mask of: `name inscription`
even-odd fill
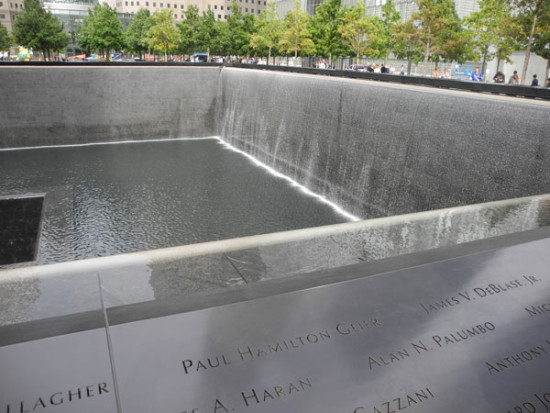
[[[546,412],[550,411],[550,392],[545,392],[543,393],[534,393],[531,397],[508,410],[507,413],[527,413]]]
[[[99,383],[80,388],[78,388],[65,391],[60,391],[47,396],[40,396],[33,400],[20,401],[14,405],[10,404],[6,405],[5,413],[29,413],[51,408],[53,410],[58,406],[63,405],[85,399],[110,393],[106,383]]]
[[[431,390],[427,386],[425,389],[394,397],[389,400],[383,402],[373,406],[368,407],[364,405],[359,406],[354,409],[352,413],[394,413],[408,408],[417,406],[424,403],[429,400],[435,398],[435,396]]]
[[[548,349],[545,347],[550,345],[550,340],[546,339],[545,342],[540,345],[523,350],[522,351],[498,360],[490,362],[485,362],[486,368],[490,375],[493,375],[501,373],[510,369],[533,361],[545,356],[549,355]]]
[[[245,409],[249,407],[271,402],[285,398],[292,397],[300,393],[310,390],[313,386],[311,379],[307,378],[296,379],[284,384],[278,384],[265,388],[250,388],[240,391],[236,398],[235,402],[231,400],[219,397],[212,402],[211,408],[201,407],[196,407],[180,412],[183,413],[200,413],[204,412],[215,413],[226,413],[238,411],[237,409]]]
[[[534,305],[525,309],[526,312],[531,316],[546,315],[550,315],[550,303],[544,303],[540,305]]]
[[[438,347],[433,347],[429,345],[430,341],[425,342],[421,340],[410,344],[407,348],[403,348],[383,355],[368,355],[369,367],[372,371],[374,368],[386,366],[400,361],[410,357],[441,348],[467,340],[481,336],[490,332],[495,331],[496,327],[492,322],[485,322],[465,329],[459,330],[441,335],[432,335],[431,340]]]
[[[255,346],[249,345],[240,347],[230,353],[215,355],[201,359],[186,359],[181,362],[185,374],[197,373],[230,365],[234,362],[243,362],[260,359],[276,354],[300,349],[307,346],[317,345],[330,340],[336,336],[348,336],[358,334],[364,334],[373,329],[382,327],[382,323],[375,318],[349,322],[340,322],[333,329],[315,332],[306,333],[300,336],[285,339],[272,343],[259,346]]]
[[[495,283],[491,283],[487,285],[473,288],[469,290],[461,291],[454,295],[444,298],[440,300],[428,303],[419,303],[419,305],[426,314],[430,314],[439,311],[447,309],[461,304],[471,302],[477,299],[483,299],[495,295],[508,292],[516,289],[535,285],[537,283],[542,281],[531,275],[528,276],[525,276],[521,279],[510,280],[506,282]]]

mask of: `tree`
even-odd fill
[[[171,10],[165,10],[155,13],[152,17],[152,24],[147,33],[146,37],[146,41],[152,49],[162,51],[164,54],[164,60],[167,61],[168,56],[168,52],[176,47],[180,41],[180,32],[175,26],[175,22]]]
[[[311,34],[309,28],[310,17],[300,6],[299,0],[296,0],[294,4],[294,9],[288,12],[284,20],[283,25],[284,30],[279,44],[282,52],[287,54],[294,53],[295,60],[300,52],[307,55],[312,53],[316,50],[314,44],[311,38]]]
[[[363,3],[358,3],[356,6],[344,9],[343,22],[339,30],[346,45],[347,43],[350,52],[356,56],[356,63],[361,56],[366,55],[376,58],[379,54],[379,50],[372,46],[376,43],[374,38],[379,32],[375,19],[366,15]]]
[[[120,50],[123,45],[123,36],[122,25],[118,18],[116,11],[104,2],[103,4],[96,4],[93,9],[88,11],[89,16],[82,24],[79,28],[77,36],[77,42],[81,48],[88,52],[95,51],[99,51],[100,55],[105,55],[106,60],[109,61],[111,50]]]
[[[237,4],[235,0],[232,3],[229,7],[231,14],[228,15],[227,22],[227,34],[229,37],[229,48],[228,50],[229,54],[239,56],[247,56],[250,52],[251,49],[250,42],[251,35],[254,30],[254,16],[249,14],[245,15]]]
[[[400,21],[401,17],[392,0],[387,0],[385,4],[382,7],[382,17],[380,20],[379,29],[380,27],[381,40],[378,47],[382,56],[384,57],[384,62],[387,63],[387,58],[396,46],[396,40],[394,36],[394,26]]]
[[[545,8],[544,12],[541,14],[541,18],[539,20],[538,29],[534,36],[532,49],[534,53],[547,60],[546,61],[546,66],[544,74],[543,81],[545,82],[549,75],[550,65],[550,3],[546,3],[544,6]]]
[[[251,48],[258,50],[264,48],[268,48],[268,55],[267,64],[269,64],[274,48],[276,48],[282,38],[283,28],[282,22],[278,17],[276,9],[276,3],[272,2],[267,4],[267,8],[262,11],[256,22],[256,31],[251,35],[250,42]]]
[[[216,47],[216,41],[218,34],[217,26],[214,13],[212,10],[209,9],[203,13],[199,19],[195,34],[196,44],[198,49],[206,51],[209,55],[213,51],[217,52]]]
[[[418,6],[418,9],[405,24],[399,27],[402,32],[401,36],[404,36],[411,45],[411,50],[409,54],[419,54],[424,62],[423,75],[427,76],[428,63],[429,59],[438,60],[445,57],[448,60],[462,60],[460,54],[466,51],[461,49],[467,37],[466,33],[461,30],[461,23],[456,13],[453,0],[415,0]]]
[[[533,41],[536,35],[539,21],[547,11],[548,7],[548,0],[511,0],[511,4],[517,12],[518,21],[524,30],[520,30],[518,39],[522,44],[526,46],[525,57],[520,79],[520,84],[524,84],[527,72],[531,50],[533,45]]]
[[[507,33],[513,23],[512,10],[508,2],[500,0],[481,0],[479,4],[480,11],[469,14],[465,21],[466,25],[475,32],[475,37],[473,40],[473,46],[475,51],[482,60],[482,73],[485,73],[486,63],[496,57],[500,60],[504,60],[509,61],[509,57],[516,48],[516,44],[513,40]]]
[[[329,59],[329,65],[332,65],[333,58],[337,58],[345,54],[346,50],[340,29],[343,23],[343,12],[341,4],[341,0],[327,0],[316,8],[312,21],[312,33],[315,40],[315,46],[318,54]]]
[[[146,40],[146,35],[152,24],[152,20],[151,15],[148,9],[140,9],[135,16],[124,33],[124,42],[129,51],[135,53],[139,53],[140,59],[143,59],[143,53],[147,51],[148,47]]]
[[[70,38],[63,30],[63,26],[56,17],[49,12],[45,11],[38,0],[25,0],[23,11],[17,17],[14,23],[13,32],[13,37],[18,44],[27,48],[31,48],[36,52],[42,52],[45,56],[49,56],[52,51],[58,51],[63,49],[69,44]]]
[[[192,55],[196,50],[196,34],[199,23],[199,10],[197,6],[192,5],[187,8],[185,12],[185,19],[178,24],[178,29],[180,33],[180,40],[179,49],[188,55]]]
[[[6,28],[0,23],[0,49],[1,51],[5,51],[9,49],[11,45],[11,38]]]

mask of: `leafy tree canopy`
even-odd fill
[[[316,49],[318,54],[329,59],[329,64],[332,64],[333,58],[337,58],[346,54],[347,50],[340,29],[343,23],[343,18],[344,14],[340,0],[328,0],[318,6],[312,19],[311,31],[315,44]]]
[[[11,45],[11,38],[8,33],[7,29],[0,23],[0,50],[4,51],[9,49]]]
[[[106,55],[106,59],[109,60],[111,50],[122,50],[124,37],[123,36],[122,25],[117,16],[117,12],[105,3],[103,4],[96,4],[92,10],[89,10],[89,16],[78,29],[77,40],[79,46],[88,52],[97,51]]]
[[[259,17],[256,22],[256,29],[252,35],[251,34],[250,44],[253,49],[261,52],[262,49],[267,49],[268,65],[273,52],[277,47],[282,37],[283,31],[282,21],[278,17],[276,9],[276,3],[271,2],[267,4],[267,8],[261,12]]]
[[[165,62],[167,59],[168,52],[174,49],[180,41],[180,32],[175,26],[175,21],[173,16],[171,10],[165,10],[155,13],[152,17],[153,22],[146,35],[147,42],[152,49],[162,51],[164,54]]]
[[[148,50],[148,45],[146,41],[146,35],[153,23],[149,10],[145,9],[140,9],[135,16],[124,33],[124,42],[127,48],[130,52],[139,53],[141,59],[143,53]]]
[[[310,16],[302,9],[298,0],[296,0],[294,4],[294,9],[288,12],[288,13],[283,22],[284,30],[281,39],[279,43],[281,52],[288,54],[294,53],[294,58],[298,57],[298,52],[306,55],[310,55],[315,52],[315,46],[311,38],[310,23]]]
[[[343,23],[339,30],[344,40],[348,47],[349,52],[356,57],[356,62],[362,56],[378,57],[380,54],[379,50],[374,46],[379,40],[377,37],[380,31],[375,18],[370,17],[365,15],[365,9],[363,3],[358,3],[356,6],[344,9]]]
[[[17,15],[13,29],[13,37],[18,44],[27,48],[31,48],[35,51],[44,53],[44,55],[48,55],[53,51],[57,51],[61,50],[69,44],[70,38],[68,34],[64,33],[63,26],[55,16],[43,9],[39,0],[25,0],[24,3],[23,11]]]
[[[185,12],[185,19],[178,24],[178,29],[180,33],[180,42],[178,46],[180,51],[189,55],[198,50],[196,46],[196,34],[199,24],[199,10],[197,6],[193,5],[190,5]]]

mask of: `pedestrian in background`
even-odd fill
[[[474,71],[471,75],[471,80],[475,82],[478,82],[482,81],[482,75],[480,72],[479,67],[476,67]]]
[[[538,87],[539,83],[538,82],[537,75],[535,74],[534,73],[533,78],[531,84],[532,87]]]
[[[494,82],[497,83],[505,83],[505,76],[501,71],[497,71],[497,72],[493,78]]]
[[[519,77],[516,70],[515,72],[514,70],[513,74],[508,83],[510,85],[518,85],[519,83]]]

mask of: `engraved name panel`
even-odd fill
[[[541,411],[550,406],[550,240],[542,240],[503,249],[336,284],[192,312],[110,327],[122,411],[183,413],[258,412],[347,412],[351,413],[471,411],[506,412],[533,406]]]
[[[0,412],[5,413],[57,412],[102,413],[117,413],[115,392],[105,330],[100,329],[82,332],[0,347]]]

